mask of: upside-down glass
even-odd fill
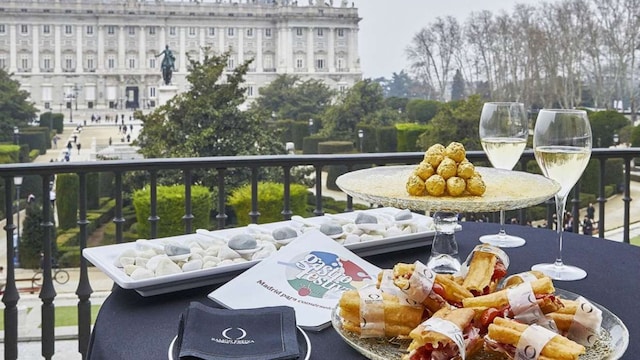
[[[488,102],[483,105],[479,126],[479,134],[482,146],[494,168],[512,170],[524,151],[529,131],[528,124],[528,117],[523,103],[514,102]],[[525,240],[520,237],[506,234],[505,227],[505,210],[500,210],[500,231],[496,234],[482,235],[479,240],[484,243],[500,247],[517,247],[525,244]]]
[[[564,213],[568,194],[581,176],[590,159],[592,146],[592,134],[590,124],[586,112],[581,110],[549,109],[543,109],[538,113],[534,131],[533,145],[536,160],[545,176],[558,182],[562,188],[555,194],[557,230],[559,245],[559,249],[554,263],[539,264],[532,266],[533,270],[541,271],[555,280],[578,280],[587,276],[586,272],[581,268],[564,264],[562,259],[563,241]]]

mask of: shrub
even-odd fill
[[[318,145],[319,143],[327,141],[328,139],[322,136],[318,135],[310,135],[312,136],[304,137],[303,140],[303,154],[318,154]]]
[[[77,223],[78,205],[78,195],[79,179],[76,174],[58,174],[56,178],[56,208],[58,216],[58,225],[60,229],[68,229],[76,227]]]
[[[177,185],[173,186],[157,186],[157,214],[160,219],[158,223],[158,237],[166,237],[179,235],[185,233],[184,219],[183,218],[184,214],[185,192],[184,185]],[[193,229],[204,228],[208,228],[209,218],[209,213],[211,208],[212,200],[210,191],[205,186],[192,186],[191,191],[193,223],[192,223]],[[133,203],[135,210],[137,221],[138,236],[142,238],[148,238],[151,236],[149,219],[150,213],[150,190],[147,186],[145,189],[135,191],[133,195]]]
[[[260,223],[266,223],[279,221],[283,220],[282,212],[284,201],[284,184],[265,182],[258,183],[258,209],[261,214],[259,218]],[[251,223],[251,219],[249,215],[251,208],[251,185],[249,184],[240,187],[234,190],[229,197],[228,203],[235,210],[238,225],[243,226]],[[305,186],[298,184],[291,184],[290,191],[290,205],[292,213],[298,215],[305,216],[306,212],[307,190]]]
[[[397,152],[397,147],[398,135],[395,126],[385,126],[381,127],[377,127],[375,130],[375,134],[377,149],[378,152]]]
[[[417,141],[420,135],[428,129],[428,125],[423,125],[407,123],[402,124],[396,124],[397,136],[398,152],[406,152],[421,151],[422,149],[417,145]]]

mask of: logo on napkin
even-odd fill
[[[283,306],[241,310],[215,309],[196,302],[190,304],[181,317],[177,343],[177,350],[179,359],[195,359],[220,360],[224,359],[261,360],[292,359],[298,358],[300,350],[296,333],[295,311],[290,307]]]

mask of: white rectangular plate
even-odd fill
[[[135,280],[130,277],[120,268],[114,265],[115,260],[127,249],[135,248],[135,243],[132,242],[87,248],[83,250],[83,256],[113,280],[116,284],[125,289],[134,289],[143,296],[151,296],[225,282],[257,263],[260,260],[255,260],[210,268],[140,280]],[[435,234],[432,225],[429,230],[345,245],[350,250],[362,257],[423,246],[430,245]],[[150,240],[154,242],[161,243],[173,242],[178,243],[211,235],[219,238],[228,239],[235,235],[247,232],[247,227],[242,227],[214,231],[198,230],[197,233]],[[337,219],[354,220],[358,212],[304,218],[307,223],[319,226],[323,223],[331,221],[333,216]],[[401,210],[393,208],[378,208],[361,211],[369,214],[376,215],[384,214],[392,216]],[[287,225],[299,227],[294,220],[259,225],[265,229],[270,230]],[[432,223],[431,218],[420,214],[412,213],[413,219],[424,224]]]

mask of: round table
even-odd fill
[[[179,316],[192,300],[214,307],[220,307],[206,297],[217,286],[210,286],[150,297],[143,297],[133,290],[125,290],[115,286],[111,295],[106,299],[99,312],[91,337],[89,353],[89,359],[166,359],[169,345],[177,332]],[[636,309],[640,291],[638,284],[640,277],[640,247],[572,233],[567,233],[564,238],[564,257],[567,262],[581,267],[589,273],[586,279],[570,282],[555,282],[556,287],[579,294],[602,305],[620,317],[629,330],[631,341],[623,359],[635,359],[640,352],[640,342],[633,340],[640,338],[640,326]],[[507,225],[507,232],[523,237],[528,241],[524,247],[505,249],[511,260],[509,274],[528,270],[532,264],[554,260],[557,247],[556,232],[551,230],[515,225]],[[311,359],[364,359],[361,355],[347,345],[331,327],[318,332],[307,331],[312,345]],[[462,230],[456,234],[462,259],[479,243],[478,236],[498,232],[499,224],[462,222]],[[396,262],[412,262],[419,260],[426,263],[429,256],[429,248],[416,248],[396,252],[367,257],[368,261],[382,268],[391,268]]]

